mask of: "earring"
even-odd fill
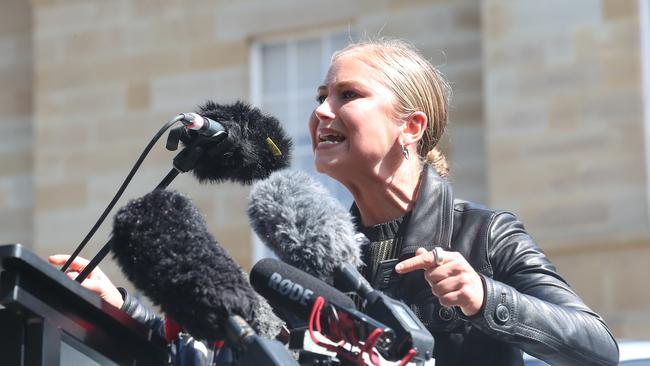
[[[403,154],[405,159],[408,160],[409,158],[409,151],[407,147],[403,145],[402,148],[402,152]]]

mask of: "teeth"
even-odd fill
[[[336,143],[341,142],[345,140],[345,137],[335,134],[323,134],[318,136],[319,140],[319,142],[332,143]]]

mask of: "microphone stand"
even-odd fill
[[[184,173],[193,169],[196,165],[198,161],[205,152],[203,145],[210,140],[211,145],[216,143],[217,148],[216,154],[226,148],[224,141],[228,135],[226,131],[221,131],[210,137],[206,137],[196,134],[188,137],[191,142],[173,158],[173,167],[153,190],[165,189],[180,173]],[[108,241],[84,268],[81,272],[75,279],[76,282],[82,283],[105,257],[106,257],[112,248],[113,242],[112,236]],[[167,149],[173,151],[177,149],[179,140],[184,131],[184,127],[178,127],[171,130],[166,145]]]

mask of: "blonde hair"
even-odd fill
[[[433,165],[440,176],[447,176],[449,171],[445,157],[436,147],[446,127],[448,115],[448,105],[451,94],[451,88],[442,74],[427,60],[420,53],[413,45],[401,40],[379,39],[358,42],[349,45],[332,56],[332,62],[344,55],[353,55],[381,73],[384,84],[393,92],[397,99],[397,104],[395,109],[397,118],[406,120],[413,112],[422,111],[427,117],[427,128],[417,147],[417,151],[419,156]]]

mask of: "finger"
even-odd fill
[[[47,257],[48,262],[54,265],[61,265],[65,263],[71,255],[61,254],[57,254],[55,255],[51,255]]]
[[[462,273],[462,269],[456,263],[452,262],[448,262],[433,269],[425,270],[425,277],[428,282],[433,285],[439,283],[439,282]]]
[[[75,280],[78,275],[79,275],[79,272],[75,271],[66,271],[65,274],[67,276],[73,280]]]
[[[90,278],[86,278],[81,282],[81,286],[88,289],[101,295],[99,291],[100,285],[98,281]],[[66,276],[75,281],[76,281],[77,276],[78,277],[80,273],[76,271],[66,271]]]
[[[89,260],[81,257],[76,257],[70,265],[69,269],[75,270],[80,272],[89,264]],[[71,255],[55,255],[48,257],[48,261],[53,264],[62,265],[67,262]]]
[[[449,293],[460,290],[463,286],[463,283],[456,277],[450,277],[436,283],[431,286],[433,294],[439,297],[443,296]]]
[[[416,252],[416,255],[397,264],[395,268],[396,272],[401,274],[410,272],[415,270],[422,269],[428,269],[436,266],[435,261],[434,255],[429,251],[423,248],[419,248]]]
[[[438,296],[438,299],[441,305],[448,307],[457,306],[462,306],[461,302],[461,298],[462,294],[460,290],[456,291],[454,291],[446,293],[440,296]]]

